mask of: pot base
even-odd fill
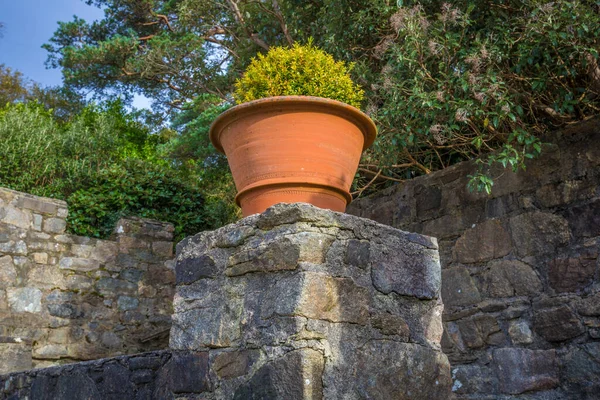
[[[239,193],[236,197],[236,202],[241,208],[244,217],[254,214],[261,213],[271,206],[278,203],[309,203],[317,207],[340,212],[344,212],[349,201],[349,194],[339,192],[330,187],[306,184],[281,184],[256,187]]]

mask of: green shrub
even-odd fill
[[[527,160],[538,156],[542,150],[542,139],[548,131],[570,122],[596,115],[600,109],[600,80],[597,74],[600,44],[600,4],[593,1],[479,1],[425,2],[404,1],[402,7],[395,7],[386,24],[388,31],[374,51],[377,62],[369,72],[359,60],[355,70],[363,70],[362,76],[370,75],[367,111],[376,121],[380,129],[377,141],[363,158],[365,174],[358,183],[358,188],[369,183],[379,171],[379,188],[410,177],[431,172],[465,160],[476,159],[479,168],[470,178],[470,188],[490,193],[494,179],[505,172],[499,166],[509,167],[514,171],[525,168]],[[383,181],[383,175],[392,179]]]
[[[172,172],[153,164],[139,160],[129,160],[121,165],[116,165],[101,171],[86,182],[84,187],[71,194],[67,199],[69,206],[69,215],[67,221],[71,232],[84,236],[107,237],[111,234],[118,219],[124,216],[136,216],[174,223],[175,228],[175,240],[179,241],[185,237],[207,229],[203,210],[204,200],[200,191],[185,180],[178,177]]]
[[[18,104],[8,106],[0,110],[0,186],[8,187],[15,190],[25,191],[29,190],[32,194],[44,196],[56,196],[55,183],[54,179],[60,168],[60,160],[56,153],[63,145],[61,131],[49,112],[45,111],[42,106],[31,104]]]
[[[102,107],[90,106],[85,109],[69,123],[60,123],[39,103],[32,102],[21,104],[9,105],[0,110],[0,185],[42,196],[64,198],[79,188],[82,183],[102,169],[126,159],[141,159],[160,164],[156,153],[157,139],[149,130],[130,117],[126,115],[120,103],[109,103]]]
[[[194,177],[184,175],[160,154],[161,137],[151,133],[149,128],[138,122],[125,112],[119,103],[111,103],[101,107],[88,107],[71,122],[65,124],[59,122],[38,103],[8,105],[0,111],[0,186],[38,195],[63,199],[69,203],[68,230],[76,234],[104,238],[110,235],[118,218],[125,216],[137,216],[156,219],[174,223],[176,240],[209,228],[205,222],[204,199]]]
[[[306,45],[294,44],[291,48],[277,47],[271,48],[266,55],[260,54],[252,60],[243,76],[236,83],[236,90],[234,96],[237,102],[241,103],[272,96],[298,95],[315,96],[341,101],[359,108],[364,95],[363,90],[351,80],[349,73],[353,65],[347,65],[341,61],[336,62],[332,56],[317,48],[310,42]]]

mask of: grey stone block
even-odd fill
[[[235,392],[233,396],[233,400],[287,399],[292,400],[315,400],[323,398],[323,385],[321,377],[324,366],[324,360],[322,354],[312,349],[302,349],[291,351],[258,369],[246,384],[241,385]]]
[[[211,358],[211,372],[217,379],[214,398],[259,399],[381,398],[442,399],[450,395],[451,382],[447,358],[439,351],[442,332],[440,290],[441,275],[436,239],[400,231],[363,219],[319,209],[305,204],[280,204],[228,227],[194,236],[178,246],[177,265],[178,281],[170,340],[171,349],[216,352]],[[487,341],[499,328],[494,318],[495,325],[481,323]]]
[[[0,341],[0,366],[0,375],[31,369],[32,367],[32,350],[31,343],[19,338],[8,343],[6,340]]]
[[[496,371],[499,380],[502,393],[511,394],[520,394],[528,391],[547,390],[558,386],[559,382],[559,370],[555,350],[533,350],[513,348],[494,349],[493,355]]]
[[[161,368],[158,375],[154,397],[164,399],[170,397],[171,393],[181,393],[196,394],[205,392],[211,389],[211,385],[209,376],[208,357],[208,352],[192,352],[190,353],[174,353],[170,361]]]
[[[14,264],[11,256],[6,255],[0,257],[0,288],[6,288],[14,286],[16,283],[17,275],[17,271]]]
[[[468,271],[465,267],[453,267],[455,268],[444,269],[442,272],[442,280],[444,284],[442,288],[442,298],[447,306],[467,306],[478,303],[481,299],[480,294],[475,284]]]
[[[87,272],[97,270],[100,266],[98,261],[86,258],[70,257],[62,257],[59,262],[59,269],[66,269],[76,271]]]
[[[98,400],[104,400],[94,382],[90,377],[83,373],[78,371],[74,371],[76,372],[60,375],[57,382],[55,392],[44,395],[57,400],[71,400],[75,399]]]
[[[43,225],[43,231],[46,232],[57,234],[61,234],[65,232],[66,226],[66,220],[62,218],[48,218],[44,220]]]
[[[27,287],[23,288],[11,288],[7,289],[7,297],[9,305],[12,311],[16,313],[21,313],[25,312],[32,313],[40,313],[42,309],[41,305],[42,293],[39,289],[31,287]]]
[[[559,307],[547,308],[541,308],[537,309],[534,315],[534,330],[545,339],[550,342],[558,342],[570,339],[578,336],[584,333],[585,329],[576,315],[570,307],[564,305]]]
[[[133,310],[137,308],[139,304],[139,300],[137,298],[128,296],[120,296],[117,301],[118,308],[122,311]]]

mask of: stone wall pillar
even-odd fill
[[[178,244],[176,267],[177,284],[170,341],[171,350],[192,352],[202,359],[204,375],[196,391],[211,392],[214,398],[243,399],[446,399],[451,397],[451,381],[448,361],[440,348],[443,306],[440,296],[441,273],[436,239],[405,232],[361,218],[319,209],[305,204],[279,204],[265,212],[212,232],[203,232]]]

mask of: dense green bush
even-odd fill
[[[175,236],[178,240],[195,233],[207,229],[203,209],[204,199],[199,190],[187,181],[178,177],[171,171],[143,161],[132,159],[121,164],[109,167],[94,175],[77,190],[68,197],[69,211],[68,221],[71,232],[86,236],[106,237],[111,234],[117,220],[123,216],[136,216],[170,222],[175,225]]]
[[[241,103],[272,96],[301,95],[322,97],[341,101],[359,108],[364,95],[363,90],[353,82],[350,76],[351,63],[349,67],[342,61],[335,61],[332,56],[317,48],[310,42],[306,45],[294,44],[291,48],[273,47],[265,55],[260,54],[253,59],[243,75],[236,83],[235,97],[237,102]]]
[[[185,235],[193,234],[208,227],[204,220],[204,201],[200,190],[193,179],[183,176],[158,150],[166,141],[128,115],[119,103],[110,103],[102,107],[89,106],[69,123],[58,123],[52,115],[36,102],[8,106],[0,110],[0,186],[39,195],[67,200],[70,206],[68,221],[70,231],[77,234],[100,237],[109,235],[116,219],[122,216],[133,215],[158,219],[174,223],[178,240]]]

